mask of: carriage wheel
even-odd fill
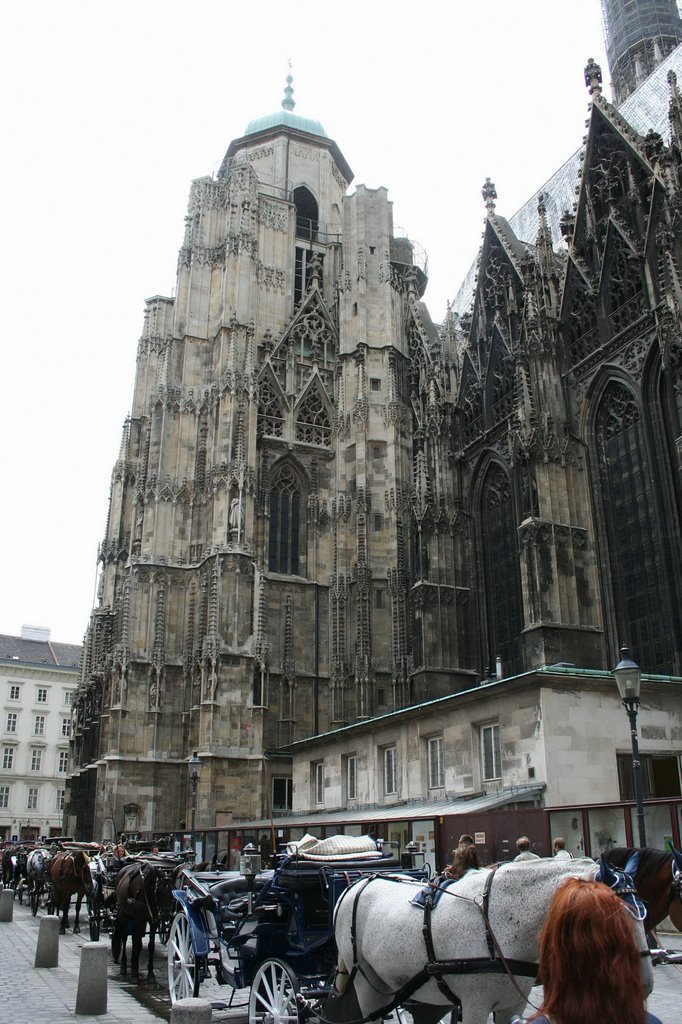
[[[183,913],[178,913],[175,917],[171,926],[167,949],[168,976],[169,992],[172,1004],[183,998],[197,997],[199,993],[200,978],[193,947],[188,917]]]
[[[296,997],[299,986],[296,977],[285,963],[276,959],[264,960],[255,974],[249,997],[249,1024],[298,1024],[298,1014]]]

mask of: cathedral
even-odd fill
[[[423,299],[429,276],[425,256],[411,239],[395,235],[388,192],[356,185],[344,155],[319,122],[296,115],[290,76],[279,112],[253,121],[229,146],[218,175],[192,182],[173,296],[148,299],[138,351],[132,408],[113,470],[97,604],[86,632],[81,681],[76,699],[65,826],[80,838],[184,827],[190,814],[186,759],[196,750],[204,763],[196,817],[207,826],[220,814],[244,821],[286,806],[291,769],[283,746],[398,709],[557,663],[608,670],[625,642],[646,672],[682,676],[682,99],[675,72],[682,69],[681,26],[674,2],[602,0],[617,107],[603,97],[600,68],[591,61],[584,70],[590,105],[584,147],[514,219],[502,218],[493,181],[484,184],[485,230],[477,262],[442,324],[434,324]]]

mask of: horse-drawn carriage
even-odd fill
[[[457,882],[429,880],[427,869],[411,869],[376,852],[357,860],[345,855],[326,856],[293,849],[268,873],[183,871],[173,893],[177,907],[167,948],[170,1001],[200,995],[201,985],[211,977],[228,988],[227,1006],[236,990],[248,988],[248,1024],[303,1024],[307,1019],[350,1024],[387,1018],[393,1010],[407,1008],[416,1024],[435,1024],[459,1005],[464,1024],[482,1024],[494,1008],[499,1024],[508,1024],[524,1008],[538,969],[538,936],[557,884],[568,874],[609,884],[633,910],[632,925],[640,951],[644,990],[652,988],[651,959],[642,923],[646,910],[638,900],[631,880],[625,873],[587,859],[568,861],[545,860],[497,865],[469,874]]]
[[[183,871],[174,892],[177,910],[167,946],[169,991],[172,1002],[200,993],[201,984],[210,977],[233,991],[249,987],[249,1023],[260,1024],[265,1020],[296,1020],[301,1007],[321,1006],[328,996],[336,960],[333,921],[335,907],[341,893],[356,880],[379,873],[398,874],[426,883],[429,869],[406,868],[389,853],[385,855],[370,838],[343,836],[321,841],[313,848],[311,843],[291,844],[288,854],[279,857],[275,869],[259,873],[249,870],[248,857],[243,872],[204,872]]]

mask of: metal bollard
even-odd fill
[[[58,966],[59,958],[59,929],[60,919],[56,916],[44,916],[40,920],[34,967],[39,968],[54,968]]]
[[[13,918],[14,896],[14,890],[5,887],[0,894],[0,923],[12,922]]]
[[[210,1001],[200,998],[188,998],[177,1001],[171,1008],[171,1024],[211,1024],[212,1014],[212,1005]]]
[[[75,1014],[86,1015],[98,1015],[107,1013],[107,961],[108,949],[105,944],[89,942],[82,945],[75,1010]]]

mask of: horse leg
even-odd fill
[[[150,922],[148,954],[148,967],[147,978],[150,983],[155,984],[156,980],[154,969],[155,937],[156,931],[156,927],[154,923]]]
[[[121,976],[126,976],[128,972],[127,965],[127,954],[126,950],[127,940],[127,919],[121,922],[121,940],[120,963],[120,970],[119,972]],[[119,921],[122,915],[119,912]]]
[[[139,983],[139,962],[141,951],[144,932],[144,923],[140,923],[139,919],[136,918],[132,936],[131,973],[131,981],[134,983]]]
[[[65,934],[68,926],[68,916],[70,901],[70,897],[64,897],[63,900],[62,907],[58,908],[61,915],[61,922],[59,932],[61,934]]]
[[[80,928],[79,921],[81,906],[83,898],[83,894],[79,891],[76,895],[75,914],[75,922],[73,928],[73,934],[77,934],[80,933]]]

